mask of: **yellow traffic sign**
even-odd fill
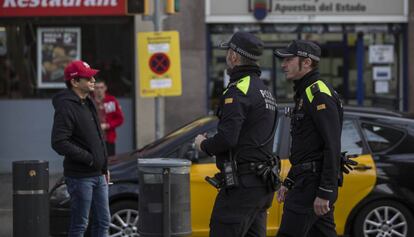
[[[164,32],[139,32],[137,37],[138,43],[138,57],[140,96],[143,97],[171,96],[178,96],[182,94],[181,75],[181,62],[180,57],[179,34],[177,31],[166,31]]]

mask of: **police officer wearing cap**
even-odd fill
[[[337,93],[333,90],[332,86],[320,79],[320,74],[318,70],[318,64],[320,60],[321,50],[319,46],[311,41],[299,40],[293,40],[287,48],[275,51],[275,55],[283,60],[281,66],[288,80],[293,81],[295,94],[294,98],[295,106],[291,115],[291,132],[292,140],[291,151],[289,160],[292,166],[278,193],[277,198],[279,202],[284,202],[284,207],[281,225],[277,237],[329,237],[336,236],[334,217],[334,204],[337,198],[339,179],[342,173],[340,172],[341,136],[343,111],[342,104]]]
[[[220,47],[227,50],[226,60],[228,67],[227,71],[230,77],[230,82],[222,95],[217,114],[219,118],[218,131],[215,136],[208,138],[201,134],[196,137],[195,142],[198,149],[216,157],[216,164],[220,171],[215,177],[219,180],[224,177],[223,185],[218,184],[219,192],[216,198],[210,221],[210,237],[223,237],[266,236],[266,223],[267,215],[266,211],[271,205],[275,190],[271,186],[268,178],[272,176],[271,168],[275,165],[272,159],[272,143],[274,134],[272,130],[277,115],[276,102],[271,93],[260,78],[261,71],[257,62],[263,51],[263,42],[250,33],[242,32],[236,32],[229,41]],[[231,171],[235,173],[231,178]]]

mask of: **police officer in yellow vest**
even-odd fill
[[[261,71],[257,62],[263,51],[263,42],[250,33],[242,32],[236,32],[229,41],[220,46],[227,51],[226,59],[230,81],[221,99],[218,111],[219,122],[216,135],[208,138],[203,135],[198,135],[195,140],[197,147],[208,154],[216,156],[216,163],[221,172],[208,181],[219,189],[214,206],[210,221],[210,237],[243,237],[247,236],[266,237],[266,228],[267,210],[271,205],[275,190],[278,186],[274,178],[278,175],[275,171],[275,161],[272,157],[272,148],[274,133],[272,129],[275,123],[277,114],[276,102],[271,93],[260,78]]]
[[[320,60],[321,50],[319,46],[311,41],[301,40],[293,40],[286,49],[275,50],[275,56],[282,59],[281,67],[285,74],[287,80],[293,81],[295,94],[294,98],[295,106],[291,115],[291,130],[292,142],[289,160],[292,165],[284,182],[278,193],[277,198],[279,202],[284,202],[284,207],[281,225],[277,237],[331,237],[336,236],[335,225],[333,213],[334,209],[334,204],[337,198],[339,181],[342,174],[340,168],[342,119],[343,115],[342,104],[338,95],[329,84],[320,79],[320,74],[318,70],[318,64]]]

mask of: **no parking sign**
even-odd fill
[[[140,94],[141,97],[172,96],[178,96],[182,94],[181,81],[181,63],[180,58],[179,35],[178,31],[169,31],[165,32],[142,32],[138,33],[138,59]]]

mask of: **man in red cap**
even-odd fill
[[[89,211],[92,207],[93,224],[92,222],[92,236],[104,237],[108,236],[108,232],[110,220],[108,193],[109,174],[107,168],[107,155],[104,138],[101,130],[96,108],[89,94],[94,91],[95,81],[94,77],[99,71],[91,68],[86,62],[80,61],[73,61],[65,67],[65,81],[67,88],[53,97],[53,105],[55,109],[53,129],[52,132],[52,147],[56,152],[64,157],[63,163],[65,180],[71,199],[71,219],[68,237],[79,237],[83,236],[88,224]]]

